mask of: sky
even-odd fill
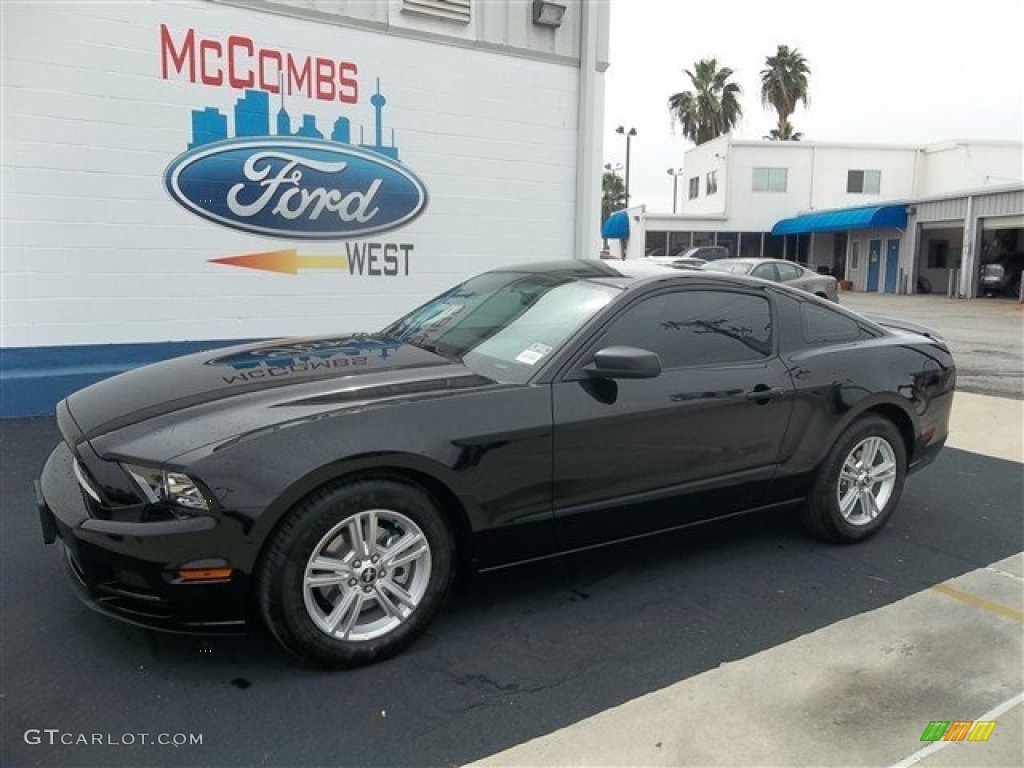
[[[811,67],[809,106],[799,108],[790,120],[806,140],[860,143],[922,144],[957,138],[1024,141],[1024,0],[863,0],[841,3],[818,0],[699,2],[692,0],[611,0],[610,67],[605,75],[604,162],[625,164],[626,140],[614,131],[618,125],[638,130],[630,145],[630,204],[646,204],[649,211],[672,211],[672,178],[666,170],[682,166],[684,152],[692,146],[671,123],[666,101],[672,93],[692,89],[683,70],[710,56],[734,70],[734,79],[742,88],[743,117],[733,135],[745,139],[761,139],[775,124],[774,112],[765,111],[760,102],[760,71],[780,43],[799,49]]]

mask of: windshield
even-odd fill
[[[747,261],[710,261],[701,268],[706,270],[723,272],[735,274],[744,274],[748,273],[753,265]]]
[[[383,331],[384,335],[419,347],[464,364],[475,372],[504,383],[523,383],[588,320],[609,303],[618,292],[616,288],[577,280],[565,275],[535,273],[495,272],[480,275],[442,294],[399,320]]]

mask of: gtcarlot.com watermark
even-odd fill
[[[203,734],[185,733],[159,733],[155,734],[146,732],[100,733],[70,732],[47,728],[48,729],[26,729],[23,737],[26,744],[32,745],[101,746],[126,746],[155,745],[179,748],[186,746],[203,745]]]

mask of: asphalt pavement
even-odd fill
[[[394,661],[353,671],[326,673],[296,663],[262,633],[243,639],[209,640],[153,633],[106,619],[80,604],[62,579],[54,548],[42,545],[30,482],[58,437],[51,419],[4,421],[2,443],[3,749],[3,765],[140,766],[456,765],[484,758],[679,682],[899,600],[1022,551],[1021,470],[1016,462],[953,449],[908,482],[901,507],[889,527],[865,545],[836,547],[809,538],[786,511],[748,517],[542,564],[464,580],[428,635]],[[203,743],[180,746],[125,744],[125,734],[200,734]],[[60,739],[91,739],[94,733],[111,743],[61,745]],[[56,743],[48,744],[46,729],[57,729]]]

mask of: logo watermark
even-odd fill
[[[23,735],[24,742],[29,745],[68,746],[123,746],[156,745],[178,748],[186,746],[201,746],[203,742],[203,734],[187,733],[159,733],[155,734],[147,732],[103,733],[70,732],[51,728],[43,729],[27,729]]]
[[[966,721],[930,721],[920,738],[921,742],[956,741],[983,742],[988,740],[997,724],[996,720],[986,721]]]

